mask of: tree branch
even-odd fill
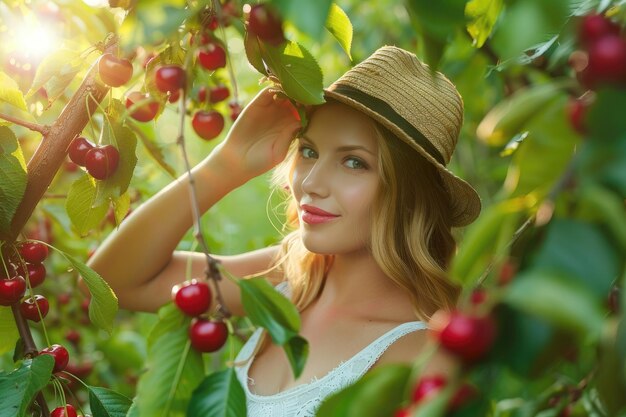
[[[109,91],[108,87],[96,81],[97,71],[97,65],[93,65],[85,79],[57,119],[45,134],[37,149],[28,163],[27,168],[27,184],[23,199],[17,209],[8,234],[0,237],[1,239],[11,243],[15,240],[32,214],[35,208],[45,193],[66,156],[69,145],[73,138],[79,134],[87,124],[90,116],[96,109],[98,104]],[[114,52],[117,47],[117,38],[113,36],[106,46],[105,52]],[[88,109],[85,105],[86,100]]]
[[[32,123],[18,119],[12,116],[0,113],[0,119],[2,119],[23,127],[30,129],[30,130],[38,132],[45,136],[49,133],[50,128],[49,126]]]

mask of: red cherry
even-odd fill
[[[428,376],[425,376],[420,379],[413,391],[412,396],[412,401],[416,403],[431,397],[435,395],[439,392],[445,387],[447,382],[445,377],[442,375],[432,375]]]
[[[516,274],[518,267],[516,263],[511,260],[508,260],[503,263],[499,272],[497,281],[499,285],[505,285],[511,282]]]
[[[230,93],[229,88],[223,85],[218,85],[218,86],[211,88],[210,92],[209,93],[209,99],[211,103],[216,103],[224,100],[229,97]]]
[[[224,128],[224,118],[218,111],[199,111],[194,114],[192,121],[192,126],[195,132],[202,138],[206,140],[210,140],[218,136]]]
[[[85,156],[88,151],[94,148],[94,144],[89,141],[85,138],[80,136],[73,139],[69,146],[68,151],[71,161],[80,166],[85,166]]]
[[[186,73],[184,69],[178,65],[166,65],[158,68],[155,72],[155,84],[158,90],[163,93],[176,92],[186,87]]]
[[[119,152],[113,145],[106,145],[101,147],[96,147],[87,152],[85,159],[85,167],[90,175],[99,180],[103,180],[112,176],[116,171],[119,161]]]
[[[394,414],[394,417],[409,417],[413,415],[413,410],[409,408],[403,408],[396,410]]]
[[[230,118],[233,122],[238,118],[242,111],[243,110],[239,103],[233,101],[229,103],[230,111]]]
[[[71,295],[68,293],[62,293],[57,296],[57,300],[58,304],[63,305],[68,305],[71,299]]]
[[[42,243],[36,242],[26,242],[20,246],[20,255],[26,262],[35,264],[37,263],[41,263],[47,258],[48,254],[48,247]]]
[[[491,316],[477,317],[469,316],[457,311],[451,314],[449,322],[439,335],[439,340],[442,346],[468,363],[474,362],[485,356],[490,350],[495,340],[496,330],[495,322]]]
[[[199,88],[198,95],[198,101],[202,103],[206,102],[207,95],[207,91],[206,87],[203,86]]]
[[[54,358],[55,362],[53,370],[53,373],[59,372],[65,369],[69,361],[69,354],[67,350],[61,345],[57,344],[53,344],[53,345],[42,350],[39,354],[46,354],[50,355]]]
[[[226,54],[223,48],[218,44],[214,42],[209,42],[203,49],[199,50],[198,54],[198,58],[202,67],[208,70],[215,70],[226,66]]]
[[[197,350],[201,352],[213,352],[218,350],[225,344],[228,334],[227,326],[222,322],[215,322],[200,318],[192,319],[192,323],[189,330],[189,336],[191,341],[191,345]]]
[[[620,32],[620,26],[610,20],[604,16],[595,14],[596,15],[588,15],[583,18],[580,24],[578,36],[581,43],[584,44],[589,45],[608,35],[618,35]]]
[[[77,417],[77,413],[75,409],[72,405],[68,404],[64,406],[55,408],[50,414],[51,417]]]
[[[487,298],[487,291],[483,288],[477,288],[473,290],[471,294],[470,299],[472,305],[479,305],[485,302]]]
[[[610,83],[621,84],[626,83],[626,40],[616,35],[609,35],[600,39],[591,45],[589,52],[588,64],[584,72],[583,80],[586,81],[589,88],[595,88],[602,84]]]
[[[71,329],[66,332],[65,337],[66,340],[75,345],[79,343],[81,338],[81,333],[74,329]]]
[[[170,95],[167,102],[174,103],[180,98],[180,89],[179,91],[175,91],[170,93]]]
[[[211,291],[207,283],[195,280],[191,280],[182,284],[174,286],[172,289],[172,296],[175,303],[180,310],[185,314],[193,317],[198,316],[208,310],[211,304]]]
[[[12,278],[0,280],[0,305],[6,306],[10,306],[16,303],[21,299],[25,292],[26,288],[26,282],[22,276],[18,275]]]
[[[21,303],[20,308],[22,315],[27,319],[36,322],[40,322],[41,318],[45,318],[49,310],[49,302],[44,296],[40,295],[35,295],[34,297],[30,297],[25,300]],[[40,317],[39,311],[42,313]]]
[[[44,264],[27,264],[27,278],[30,284],[30,286],[34,288],[42,284],[46,276],[46,270]]]
[[[4,279],[18,275],[18,268],[14,263],[10,262],[7,262],[5,259],[6,271],[5,269],[0,262],[0,279]]]
[[[128,60],[115,57],[112,53],[105,53],[99,60],[98,65],[98,69],[101,80],[107,85],[113,87],[118,87],[126,83],[131,79],[133,72],[132,64]]]
[[[449,402],[448,409],[450,412],[457,410],[466,404],[478,395],[478,390],[472,385],[468,383],[463,383],[457,390],[453,395]]]
[[[126,108],[128,109],[135,106],[133,104],[147,101],[134,109],[130,116],[136,120],[142,122],[147,122],[154,119],[159,110],[159,104],[155,101],[150,100],[151,98],[149,94],[144,94],[138,91],[134,91],[127,96],[126,103]]]
[[[267,4],[258,4],[251,7],[248,22],[248,31],[260,39],[273,45],[279,45],[285,41],[282,26],[282,20],[276,11]]]
[[[581,134],[586,134],[585,119],[587,111],[588,105],[587,101],[582,99],[571,99],[568,104],[567,108],[567,112],[569,119],[570,123],[574,129],[576,131]]]

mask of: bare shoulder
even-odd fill
[[[438,374],[449,375],[455,372],[457,365],[457,361],[449,354],[441,349],[436,349],[435,343],[429,335],[427,330],[417,330],[401,337],[392,344],[383,354],[374,367],[394,363],[412,364],[422,355],[431,354],[421,374]]]
[[[390,345],[377,362],[377,365],[380,365],[392,363],[411,363],[423,352],[429,341],[427,334],[427,330],[416,330],[400,337],[400,338]]]

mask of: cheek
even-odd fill
[[[352,209],[352,211],[360,217],[370,217],[370,210],[374,202],[377,190],[377,184],[370,182],[362,182],[359,184],[354,184],[350,187],[345,187],[342,196],[343,194],[344,203],[349,205]]]

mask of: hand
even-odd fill
[[[290,144],[301,126],[297,111],[288,99],[280,98],[276,92],[266,87],[253,99],[239,116],[225,140],[216,150],[230,169],[237,167],[236,172],[231,171],[232,174],[241,175],[244,182],[269,170],[279,163],[285,158]]]

